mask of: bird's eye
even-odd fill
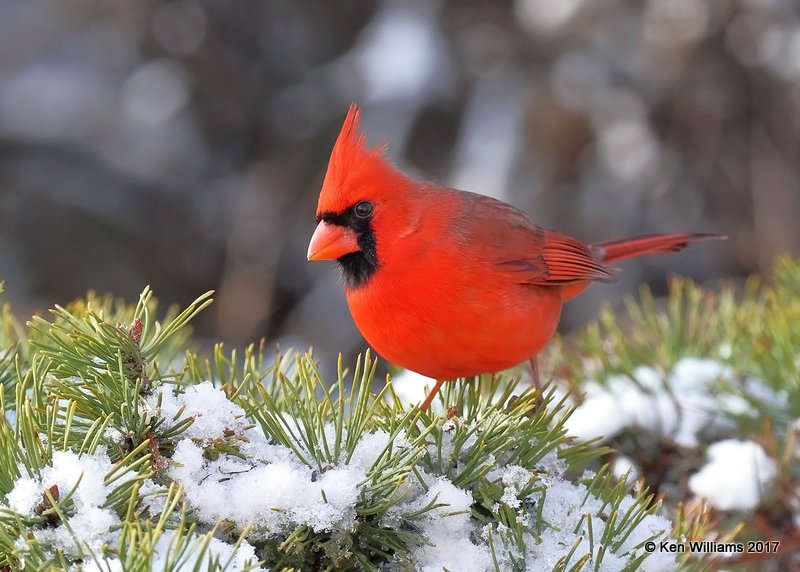
[[[360,218],[368,218],[372,213],[374,208],[372,203],[368,201],[361,201],[355,205],[355,214]]]

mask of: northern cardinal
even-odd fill
[[[444,381],[507,369],[529,359],[538,386],[536,356],[556,331],[563,303],[586,289],[592,281],[613,281],[615,274],[608,264],[640,255],[679,251],[691,241],[714,238],[718,235],[686,233],[640,236],[590,244],[538,226],[527,214],[508,204],[486,196],[415,180],[396,169],[382,155],[382,149],[368,149],[358,126],[360,115],[357,105],[351,105],[331,155],[316,211],[317,226],[308,247],[308,260],[336,259],[342,269],[347,300],[354,322],[368,343],[389,362],[438,380],[421,407],[426,410]]]

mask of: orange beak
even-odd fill
[[[347,254],[360,250],[356,237],[352,230],[346,227],[332,224],[322,221],[317,226],[313,234],[309,244],[307,256],[308,260],[326,260],[337,259]]]

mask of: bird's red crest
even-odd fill
[[[383,179],[392,168],[382,156],[383,147],[368,149],[366,145],[366,136],[359,130],[360,110],[354,102],[350,107],[332,151],[319,199],[317,214],[324,212],[342,212],[359,200],[367,197],[362,194],[375,190],[374,183]]]

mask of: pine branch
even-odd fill
[[[719,523],[706,508],[671,512],[674,523],[662,517],[663,507],[645,487],[618,478],[605,466],[576,480],[584,468],[612,458],[612,450],[592,442],[575,442],[567,432],[577,406],[571,397],[551,386],[541,398],[514,376],[502,374],[450,383],[439,397],[445,416],[403,405],[390,378],[377,394],[371,392],[376,362],[367,354],[348,372],[340,358],[334,383],[326,384],[312,355],[267,353],[264,344],[228,353],[220,343],[208,357],[192,352],[188,324],[211,300],[207,293],[181,312],[173,308],[161,319],[149,288],[133,307],[97,295],[55,310],[50,321],[34,317],[23,337],[0,316],[0,341],[9,340],[10,355],[0,356],[0,375],[12,380],[0,398],[6,417],[0,426],[0,567],[32,569],[93,564],[102,568],[117,562],[126,569],[173,568],[190,563],[209,570],[243,570],[267,564],[274,569],[376,569],[390,563],[408,568],[452,561],[468,551],[487,569],[542,569],[543,562],[556,562],[555,570],[605,569],[636,570],[651,564],[678,566],[672,556],[646,553],[642,547],[647,540],[701,538]],[[768,315],[797,293],[797,270],[790,264],[776,272],[775,288],[751,287],[741,300],[731,290],[713,295],[688,282],[678,282],[665,309],[645,293],[640,304],[629,303],[626,327],[607,311],[572,347],[559,346],[555,355],[573,370],[573,380],[591,375],[600,382],[624,374],[634,386],[647,389],[636,376],[639,366],[654,365],[667,377],[687,355],[717,355],[728,344],[740,343],[732,332],[749,320],[786,357],[785,347],[795,342],[794,332],[767,331]],[[110,523],[85,537],[86,509]],[[729,363],[754,366],[756,357],[743,349]],[[698,571],[708,564],[705,560],[683,559],[681,566]],[[775,442],[775,449],[790,459],[788,437]],[[67,464],[77,468],[70,480],[57,481]],[[465,544],[450,549],[449,529]],[[719,386],[735,392],[736,383]]]

